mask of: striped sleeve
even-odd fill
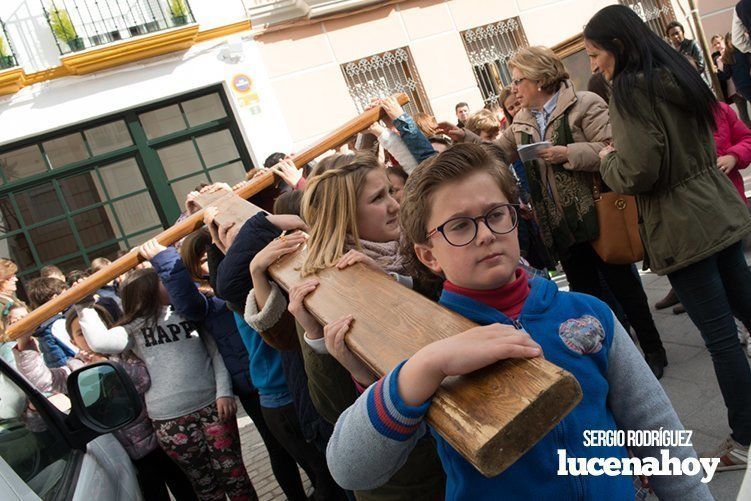
[[[415,433],[422,422],[431,402],[430,399],[418,407],[406,405],[398,394],[398,375],[406,360],[385,377],[379,380],[372,391],[368,392],[367,399],[367,406],[368,416],[373,426],[378,432],[386,437],[401,441],[407,440]]]
[[[330,472],[339,485],[346,489],[355,490],[367,490],[376,488],[387,482],[405,463],[418,441],[428,431],[423,418],[430,404],[429,401],[418,407],[407,406],[399,397],[397,388],[398,376],[403,363],[386,376],[366,389],[364,393],[348,408],[343,412],[337,421],[327,448],[327,460]]]

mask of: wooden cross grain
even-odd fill
[[[12,341],[33,332],[41,323],[72,305],[95,293],[101,287],[134,268],[144,260],[139,256],[137,248],[128,253],[33,311],[27,316],[8,328],[5,332],[0,331],[0,341]],[[387,117],[382,108],[371,108],[349,121],[315,144],[292,158],[295,165],[298,169],[327,151],[338,147],[346,142],[349,138],[366,129],[378,120]],[[159,243],[166,246],[171,245],[203,226],[203,209],[155,236]],[[274,182],[273,172],[266,171],[234,192],[240,197],[246,199],[271,186]],[[405,93],[394,95],[401,106],[410,101]]]
[[[581,388],[573,375],[541,358],[504,360],[465,376],[447,378],[434,396],[426,418],[432,427],[485,476],[490,477],[501,473],[531,448],[577,405],[581,398]],[[462,332],[478,325],[399,284],[385,274],[375,271],[363,264],[358,264],[343,270],[331,268],[315,274],[320,284],[304,301],[306,307],[322,326],[347,314],[353,314],[355,319],[345,341],[350,350],[378,376],[384,376],[399,363],[430,343]],[[306,250],[299,249],[271,266],[269,272],[272,279],[285,291],[305,279],[300,274]],[[221,223],[241,225],[261,209],[230,193],[220,201],[234,219],[227,218]],[[199,205],[213,203],[200,197],[196,200]]]

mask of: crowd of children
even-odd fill
[[[284,154],[271,155],[265,166],[278,176],[275,186],[251,200],[263,209],[239,227],[221,226],[212,207],[204,212],[205,227],[169,248],[152,239],[138,248],[145,264],[101,288],[91,297],[42,323],[33,333],[1,348],[0,354],[43,392],[66,392],[65,378],[75,369],[103,359],[123,365],[145,402],[143,414],[116,434],[134,462],[145,499],[176,500],[258,499],[241,452],[235,396],[261,433],[275,477],[289,500],[308,500],[297,466],[311,479],[313,500],[469,499],[633,499],[644,483],[627,475],[559,476],[557,450],[579,458],[659,457],[657,446],[582,447],[585,430],[682,430],[682,424],[658,381],[668,360],[633,266],[605,262],[588,243],[599,235],[592,180],[637,198],[647,262],[655,272],[667,275],[711,352],[733,434],[710,456],[720,459],[719,470],[746,468],[751,424],[751,372],[736,334],[733,315],[751,326],[751,277],[739,243],[751,228],[738,170],[751,163],[751,133],[727,104],[719,104],[686,59],[651,32],[631,9],[614,5],[598,12],[584,29],[585,46],[605,96],[574,88],[560,59],[546,47],[521,48],[509,62],[514,82],[501,95],[499,109],[471,112],[466,102],[456,105],[458,124],[439,123],[429,114],[407,115],[393,97],[374,101],[389,117],[358,137],[349,152],[333,154],[300,172]],[[583,401],[507,471],[486,479],[424,420],[434,394],[445,378],[466,374],[504,359],[543,357],[572,373],[582,387]],[[350,352],[345,341],[357,310],[322,327],[305,307],[305,298],[320,286],[316,273],[327,268],[345,269],[359,262],[480,325],[424,347],[382,378]],[[49,266],[24,286],[29,307],[16,298],[16,266],[0,259],[0,303],[5,328],[87,276]],[[662,499],[712,499],[701,474],[651,477],[648,486]],[[285,293],[268,275],[271,264],[304,246],[303,281]],[[560,262],[573,292],[559,291],[546,269]],[[519,159],[518,146],[550,140],[537,158]],[[667,447],[670,458],[697,458],[692,447]],[[185,214],[196,211],[196,193],[189,194]],[[92,263],[92,272],[110,264],[101,258]],[[701,238],[688,228],[701,220]],[[629,335],[627,323],[634,327],[638,344]],[[229,190],[218,185],[196,190]]]

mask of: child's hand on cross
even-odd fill
[[[361,386],[366,387],[375,382],[377,379],[367,366],[354,355],[347,346],[345,342],[345,338],[350,329],[353,319],[353,315],[346,315],[324,326],[323,331],[327,351],[331,355],[344,367]]]
[[[139,253],[145,260],[150,261],[157,255],[166,249],[166,247],[158,242],[156,238],[152,238],[143,244],[139,247]]]
[[[306,297],[315,290],[319,283],[317,279],[311,279],[296,284],[289,289],[289,301],[288,310],[295,318],[305,331],[305,335],[311,340],[323,338],[323,331],[320,325],[317,321],[306,308],[303,302]]]
[[[432,396],[446,377],[467,374],[490,365],[500,360],[512,358],[532,358],[542,355],[542,348],[526,332],[520,331],[512,326],[495,323],[485,326],[475,327],[456,335],[431,343],[420,350],[402,366],[399,378],[399,393],[407,405],[420,405]]]
[[[357,263],[362,263],[374,270],[385,273],[385,272],[378,264],[375,260],[356,250],[352,249],[340,258],[336,264],[337,269],[342,270]]]
[[[255,256],[250,264],[250,270],[251,276],[259,276],[266,273],[269,267],[285,255],[292,253],[302,244],[306,241],[307,235],[299,230],[291,234],[281,236],[271,242],[259,252]]]

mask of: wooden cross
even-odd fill
[[[427,415],[428,423],[483,474],[489,477],[499,474],[516,461],[554,427],[581,399],[581,390],[577,381],[570,373],[540,358],[505,360],[466,376],[447,378],[434,396]],[[322,326],[348,314],[353,314],[355,319],[345,341],[350,350],[376,374],[381,377],[426,345],[472,328],[478,325],[399,284],[388,276],[360,263],[342,270],[331,268],[315,274],[321,284],[304,301],[306,307]],[[269,268],[270,277],[285,291],[305,280],[300,273],[307,250],[299,249],[292,254],[285,256]],[[219,224],[240,226],[261,209],[233,194],[228,194],[217,201],[225,210],[225,218]],[[201,207],[216,204],[215,200],[199,197],[196,201]]]
[[[434,396],[427,418],[432,427],[485,476],[494,476],[508,468],[554,427],[581,399],[581,387],[571,374],[540,358],[505,360],[465,376],[447,378]],[[347,346],[376,374],[382,376],[425,345],[477,326],[473,322],[398,284],[386,275],[359,264],[344,270],[328,269],[316,274],[321,285],[305,299],[305,305],[322,325],[349,313],[356,318],[346,339]],[[140,260],[137,251],[131,252],[36,310],[7,330],[5,340],[15,339],[33,330],[43,321],[94,292],[104,284],[136,266]],[[273,183],[273,174],[266,173],[235,193],[199,199],[199,203],[221,207],[218,224],[241,224],[260,209],[244,200]],[[366,128],[378,119],[380,109],[367,111],[293,159],[298,168],[322,153],[345,142],[347,138]],[[269,275],[286,291],[303,279],[299,274],[306,250],[301,249],[271,266]],[[202,226],[202,210],[156,237],[164,245],[169,245]],[[403,94],[399,96],[401,105],[407,101]]]

